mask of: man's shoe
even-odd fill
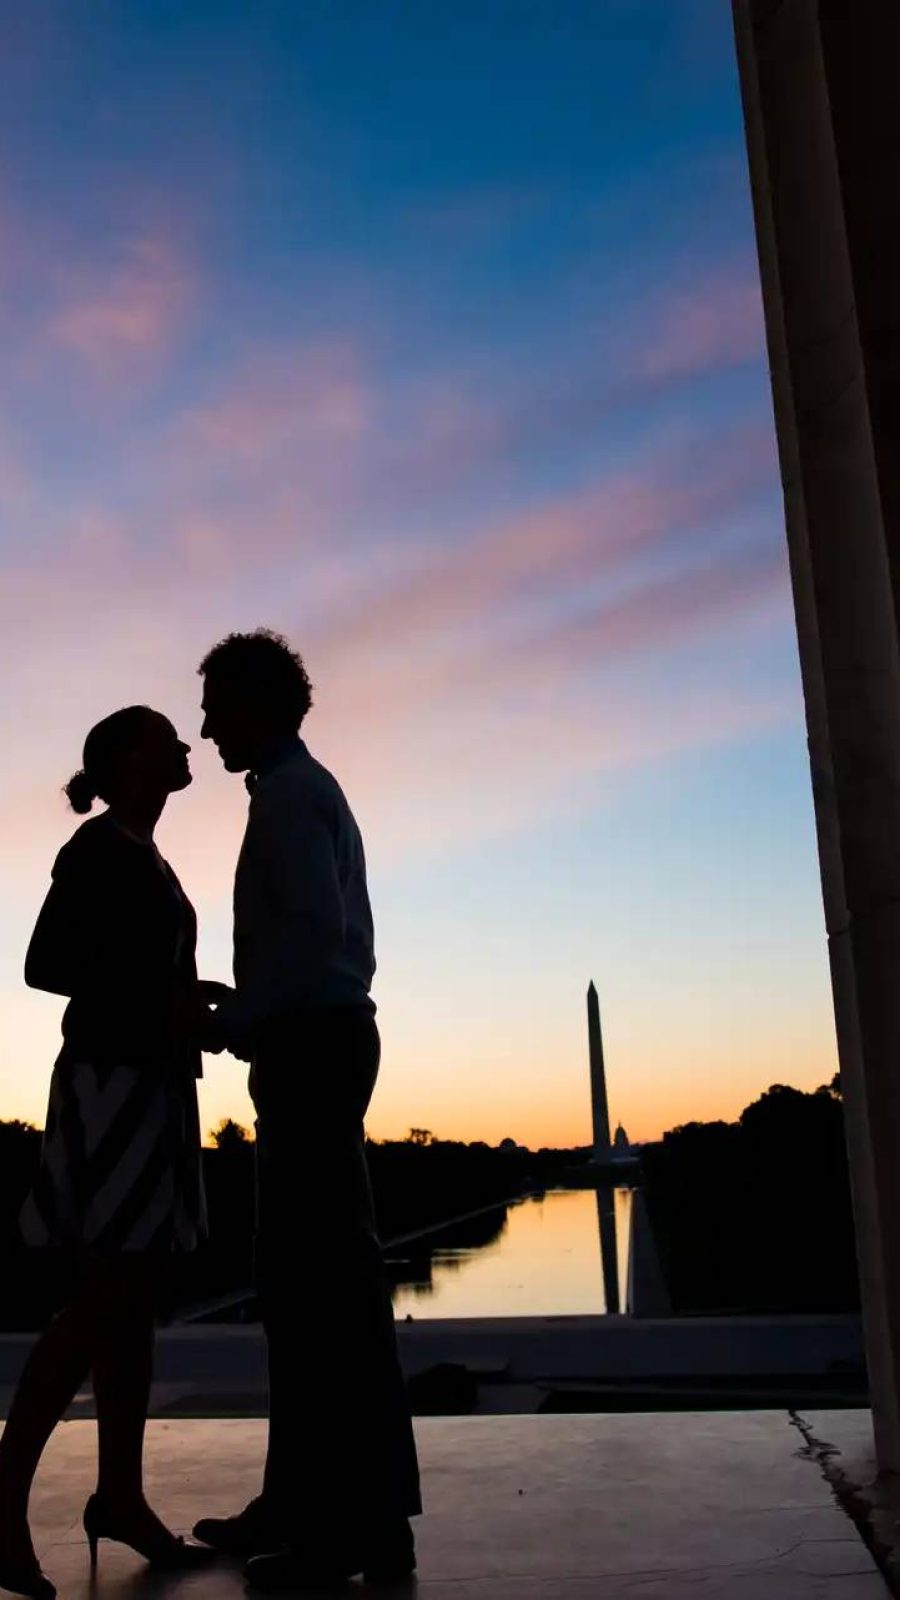
[[[260,1593],[283,1594],[342,1587],[351,1578],[361,1573],[366,1583],[390,1583],[409,1578],[416,1570],[415,1541],[408,1519],[402,1519],[343,1546],[338,1539],[330,1550],[293,1547],[275,1553],[255,1555],[244,1567],[244,1577],[248,1587]]]
[[[394,1582],[410,1577],[416,1570],[415,1542],[412,1527],[407,1519],[402,1519],[398,1522],[387,1525],[370,1535],[364,1546],[363,1575],[366,1583]]]
[[[283,1531],[262,1498],[258,1497],[249,1503],[245,1509],[234,1516],[225,1518],[203,1518],[195,1525],[192,1536],[225,1555],[242,1558],[252,1557],[282,1547],[286,1542]]]
[[[343,1588],[353,1576],[362,1571],[362,1560],[356,1555],[327,1554],[321,1551],[302,1551],[298,1549],[286,1549],[276,1553],[255,1556],[245,1564],[243,1575],[247,1586],[255,1592],[269,1594],[298,1594]]]

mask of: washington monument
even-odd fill
[[[604,1060],[598,996],[595,985],[591,980],[587,993],[588,1029],[593,1127],[593,1158],[595,1162],[602,1163],[608,1162],[612,1155]]]

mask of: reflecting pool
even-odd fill
[[[455,1242],[452,1229],[437,1237],[387,1251],[402,1279],[393,1291],[396,1317],[439,1318],[597,1314],[607,1311],[601,1242],[602,1195],[590,1190],[556,1191],[518,1201],[487,1215],[482,1240]],[[615,1233],[620,1309],[626,1309],[631,1202],[631,1190],[622,1188],[607,1192],[610,1218],[602,1232],[607,1244]]]

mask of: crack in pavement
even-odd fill
[[[799,1457],[817,1465],[823,1478],[828,1485],[836,1505],[853,1526],[876,1566],[884,1583],[891,1594],[900,1598],[900,1587],[896,1573],[888,1562],[888,1552],[876,1538],[869,1520],[860,1511],[855,1498],[850,1492],[843,1476],[831,1463],[842,1454],[839,1447],[815,1435],[809,1422],[796,1410],[790,1409],[788,1413],[789,1425],[797,1430],[804,1442],[796,1453]]]

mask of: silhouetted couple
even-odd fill
[[[127,1543],[160,1568],[199,1567],[220,1552],[247,1558],[246,1577],[256,1589],[298,1591],[364,1573],[369,1581],[407,1576],[416,1566],[409,1518],[421,1510],[415,1447],[375,1224],[362,1125],[378,1072],[380,1044],[369,987],[374,973],[373,930],[360,832],[338,783],[311,755],[297,733],[312,700],[304,663],[281,638],[263,630],[224,639],[203,660],[203,737],[212,739],[228,772],[246,773],[251,798],[234,890],[234,988],[196,979],[196,916],[174,872],[155,847],[154,830],[170,794],[190,785],[189,748],[164,716],[143,706],[119,710],[92,729],[67,793],[75,811],[86,813],[98,797],[108,809],[81,825],[60,852],[26,957],[26,982],[67,998],[61,1052],[54,1067],[39,1171],[21,1218],[28,1244],[66,1251],[80,1268],[79,1290],[31,1348],[0,1444],[0,1586],[45,1600],[56,1592],[38,1564],[28,1529],[28,1497],[47,1438],[90,1373],[95,1393],[99,1441],[98,1481],[83,1518],[94,1560],[101,1536]],[[142,1463],[157,1297],[172,1252],[192,1250],[206,1233],[196,1089],[201,1053],[225,1049],[249,1062],[257,1131],[256,1277],[269,1354],[269,1437],[262,1491],[235,1515],[197,1523],[198,1546],[174,1537],[148,1505],[143,1494]]]

